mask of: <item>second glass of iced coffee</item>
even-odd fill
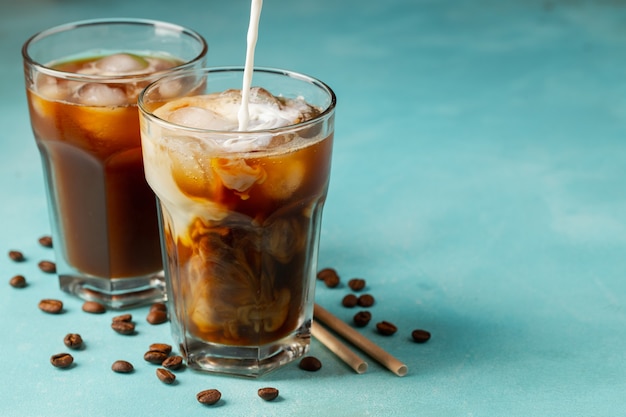
[[[246,115],[249,120],[245,129],[241,129],[243,68],[213,68],[169,74],[146,88],[139,98],[142,145],[146,178],[160,201],[162,239],[173,336],[190,367],[207,371],[254,377],[264,374],[308,352],[314,300],[315,276],[322,211],[328,188],[334,127],[335,94],[327,85],[311,77],[283,70],[255,68]]]
[[[126,308],[161,300],[165,297],[156,204],[154,195],[145,181],[140,144],[137,96],[144,87],[167,71],[203,66],[207,49],[206,41],[194,31],[174,24],[149,20],[115,18],[75,22],[45,30],[31,37],[23,47],[24,69],[32,128],[43,162],[56,256],[57,271],[62,289],[85,299],[98,301],[112,308]]]

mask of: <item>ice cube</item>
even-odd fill
[[[170,122],[184,126],[195,128],[215,130],[226,131],[234,130],[238,125],[235,121],[226,119],[217,113],[210,110],[194,106],[190,106],[174,110],[167,118]]]
[[[103,84],[95,83],[90,83],[84,85],[76,91],[76,101],[81,104],[92,106],[120,106],[128,104],[128,99],[123,89]]]
[[[248,165],[245,160],[239,159],[213,158],[211,163],[213,170],[219,177],[226,188],[239,192],[242,199],[248,199],[247,191],[256,183],[262,184],[265,180],[267,175],[263,167],[259,165],[253,166]]]
[[[148,68],[149,64],[144,58],[136,55],[125,53],[120,53],[107,56],[96,61],[94,67],[98,70],[98,74],[105,75],[120,75],[141,72]]]

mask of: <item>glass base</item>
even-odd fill
[[[192,338],[181,344],[181,351],[187,362],[187,366],[193,369],[215,373],[254,378],[260,377],[281,367],[303,356],[308,352],[310,344],[310,326],[307,326],[305,331],[300,331],[268,345],[260,346],[234,346],[209,343]]]
[[[64,291],[87,301],[96,301],[112,309],[121,309],[132,308],[156,302],[166,302],[165,285],[163,273],[159,273],[150,276],[140,277],[110,279],[93,277],[61,275],[59,276],[60,288]]]

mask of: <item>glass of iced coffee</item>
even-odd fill
[[[283,70],[255,68],[246,107],[242,107],[242,68],[213,68],[170,74],[147,87],[139,98],[143,154],[146,178],[159,200],[169,310],[173,336],[190,367],[213,372],[255,377],[266,373],[305,354],[309,346],[321,216],[328,188],[334,127],[335,94],[327,85],[311,77]],[[246,129],[240,129],[242,110],[246,112]]]
[[[61,288],[84,299],[98,301],[112,308],[127,308],[164,299],[164,281],[155,197],[145,180],[141,150],[137,98],[144,87],[168,71],[204,66],[207,44],[199,34],[189,29],[169,23],[138,19],[100,19],[72,23],[42,31],[29,39],[23,46],[24,70],[32,128],[42,159],[47,191],[57,269]]]

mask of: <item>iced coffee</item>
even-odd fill
[[[250,122],[246,131],[238,131],[238,112],[241,106],[241,69],[218,69],[169,76],[150,86],[140,98],[143,150],[146,177],[160,203],[173,333],[190,366],[211,371],[258,376],[300,356],[308,350],[321,217],[328,186],[332,145],[335,96],[327,86],[308,77],[276,70],[256,70],[254,74],[256,85],[250,90],[249,103]],[[174,97],[166,95],[172,85],[179,90]]]
[[[141,150],[137,101],[140,91],[154,79],[172,69],[202,64],[206,49],[205,41],[197,34],[181,27],[164,23],[140,20],[98,20],[72,24],[42,32],[28,41],[24,47],[27,94],[33,132],[42,158],[47,187],[55,243],[57,267],[62,289],[86,299],[99,301],[113,308],[123,308],[163,299],[164,289],[158,220],[154,195],[145,180]]]

